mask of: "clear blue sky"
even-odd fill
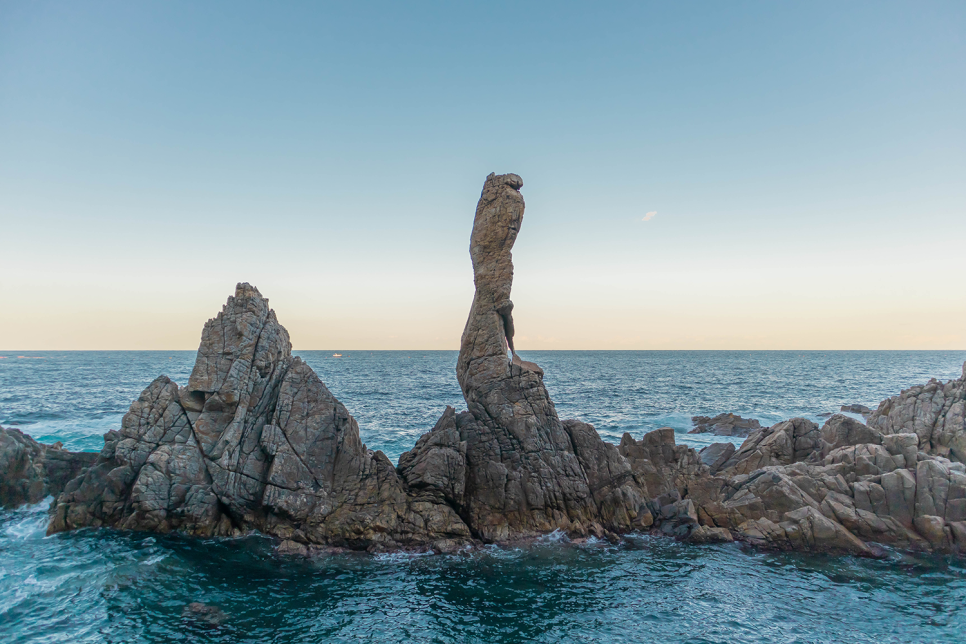
[[[297,348],[456,348],[472,295],[468,241],[475,201],[489,171],[521,174],[528,211],[515,252],[518,345],[528,348],[966,348],[966,2],[488,3],[0,2],[0,14],[0,349],[195,348],[204,320],[216,313],[237,281],[251,281],[270,299]]]

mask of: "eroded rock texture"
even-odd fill
[[[758,545],[784,549],[873,554],[872,543],[924,550],[966,551],[966,466],[920,450],[916,434],[904,433],[886,435],[853,419],[836,414],[822,428],[804,419],[794,419],[754,432],[709,482],[695,479],[691,486],[705,485],[712,492],[696,502],[700,524],[728,529],[736,538]]]
[[[639,518],[643,497],[615,446],[603,443],[592,428],[581,423],[562,423],[542,382],[543,372],[537,365],[521,360],[514,350],[513,304],[510,299],[513,271],[511,251],[523,220],[522,178],[513,174],[489,175],[476,210],[470,246],[476,292],[463,335],[456,373],[471,416],[461,421],[459,443],[465,443],[465,486],[459,507],[464,520],[483,540],[494,541],[543,533],[559,528],[576,534],[629,529]]]
[[[292,355],[289,337],[260,293],[248,284],[240,284],[219,315],[205,325],[196,363],[187,386],[180,388],[164,375],[152,382],[124,417],[120,431],[110,432],[95,465],[68,484],[56,504],[48,531],[54,532],[86,526],[106,526],[163,532],[175,530],[204,536],[237,534],[254,530],[298,542],[376,549],[431,545],[445,550],[468,539],[469,531],[450,506],[433,497],[410,496],[391,462],[380,452],[372,452],[362,444],[356,422],[307,365]]]
[[[0,507],[10,508],[29,503],[37,503],[49,495],[56,495],[61,493],[69,480],[75,477],[95,460],[97,454],[64,450],[59,443],[52,445],[41,444],[17,429],[0,427]]]
[[[944,383],[932,378],[927,384],[912,387],[880,403],[877,409],[868,418],[868,425],[887,435],[909,433],[917,435],[919,449],[928,453],[945,457],[961,463],[966,463],[966,363],[961,378]]]

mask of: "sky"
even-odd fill
[[[1,2],[0,6],[0,350],[195,349],[205,320],[216,315],[238,281],[251,282],[268,298],[297,349],[456,349],[474,293],[468,244],[476,202],[488,172],[521,174],[527,209],[514,251],[516,346],[534,349],[965,349],[966,329],[966,2],[545,2]]]

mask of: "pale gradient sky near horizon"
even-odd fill
[[[526,219],[514,251],[517,346],[524,349],[964,349],[966,341],[966,2],[499,3],[3,2],[0,15],[0,349],[196,349],[204,321],[216,314],[239,280],[255,284],[270,300],[297,349],[457,349],[473,292],[468,242],[476,201],[489,171],[523,176]]]

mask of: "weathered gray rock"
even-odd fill
[[[712,474],[717,473],[733,454],[737,451],[735,447],[732,443],[714,443],[701,449],[698,453],[702,463],[708,466]]]
[[[649,527],[654,521],[646,503],[648,492],[637,478],[631,465],[616,445],[603,442],[592,425],[574,420],[567,420],[562,423],[570,438],[599,514],[597,519],[606,530],[620,532]],[[580,528],[571,528],[579,533]]]
[[[466,480],[466,441],[462,440],[455,409],[448,406],[433,429],[419,438],[413,450],[402,454],[399,460],[398,471],[411,490],[434,494],[457,509],[462,507]],[[473,422],[465,411],[460,419],[464,426]]]
[[[10,508],[29,503],[37,503],[49,495],[60,494],[68,481],[76,476],[96,459],[96,453],[72,452],[63,449],[60,443],[49,445],[39,443],[18,429],[0,427],[0,507]]]
[[[823,455],[842,446],[852,446],[866,444],[881,444],[883,439],[881,433],[854,419],[840,414],[835,414],[822,427],[820,435],[825,444],[822,448]]]
[[[878,407],[868,418],[868,425],[885,435],[911,433],[917,435],[919,450],[966,464],[966,364],[964,364],[962,378],[944,383],[932,378],[927,384],[912,387],[895,396],[881,402]]]
[[[205,325],[195,367],[185,389],[162,376],[149,385],[124,418],[120,431],[109,433],[95,465],[70,483],[55,505],[49,533],[86,526],[103,526],[163,532],[175,530],[197,535],[232,535],[256,530],[295,542],[374,549],[418,547],[451,548],[469,540],[470,532],[451,507],[437,497],[410,495],[392,463],[380,452],[371,452],[361,442],[356,422],[307,365],[292,355],[288,335],[256,288],[241,283],[220,314]]]
[[[729,530],[722,528],[699,525],[691,531],[686,540],[687,542],[695,544],[729,543],[735,541]]]
[[[476,212],[470,246],[476,292],[463,334],[457,366],[457,377],[473,421],[460,427],[460,441],[466,443],[466,476],[461,515],[474,532],[488,542],[541,534],[557,529],[578,534],[630,528],[646,515],[641,508],[644,498],[613,446],[606,445],[591,427],[578,423],[563,425],[542,382],[543,372],[536,364],[522,360],[514,349],[513,303],[510,299],[513,271],[511,251],[522,222],[524,206],[519,175],[489,175],[486,180]]]
[[[693,434],[706,433],[712,433],[719,436],[732,436],[743,437],[747,436],[753,431],[761,428],[759,421],[755,419],[745,419],[733,413],[722,413],[713,417],[697,416],[692,417],[694,428],[688,432]]]
[[[628,432],[623,435],[619,448],[620,454],[626,458],[639,485],[648,498],[656,499],[663,497],[677,500],[687,496],[689,488],[696,479],[710,477],[710,470],[701,460],[696,451],[685,445],[676,445],[673,428],[661,428],[645,434],[638,442]]]
[[[27,503],[37,503],[46,496],[46,487],[44,481],[44,470],[43,466],[44,448],[32,438],[13,428],[7,429],[0,427],[0,504],[4,507],[14,507]]]
[[[572,535],[616,538],[616,534],[647,530],[698,544],[737,539],[768,548],[875,555],[877,543],[942,552],[966,551],[966,429],[963,425],[963,380],[918,386],[882,403],[866,424],[837,413],[821,427],[800,417],[753,431],[739,448],[719,443],[698,451],[676,443],[673,429],[662,428],[635,439],[626,433],[617,446],[604,442],[590,424],[558,418],[538,365],[522,360],[514,348],[511,250],[523,218],[522,180],[516,175],[488,176],[477,210],[470,245],[476,292],[462,339],[456,373],[469,411],[447,408],[437,423],[394,467],[381,452],[373,452],[361,443],[357,423],[308,366],[292,355],[288,335],[256,288],[240,283],[220,315],[206,323],[195,367],[185,388],[161,376],[146,388],[90,467],[74,478],[84,459],[38,444],[16,431],[0,430],[0,498],[35,500],[69,479],[53,510],[49,532],[94,525],[204,535],[233,535],[255,530],[280,538],[279,552],[307,556],[346,548],[376,550],[413,548],[449,551],[470,543],[524,539],[560,529]]]
[[[784,465],[803,460],[823,445],[820,429],[815,423],[803,418],[794,418],[769,427],[754,431],[721,468],[722,472],[734,474],[747,474],[763,467],[774,465]]]
[[[906,548],[949,552],[963,550],[956,532],[966,517],[966,465],[917,451],[918,436],[909,433],[884,436],[876,430],[850,418],[836,414],[820,430],[803,422],[785,422],[751,436],[729,460],[723,472],[729,477],[717,498],[712,496],[697,508],[703,523],[731,530],[739,539],[764,547],[872,554],[874,549],[869,543],[888,544]]]

